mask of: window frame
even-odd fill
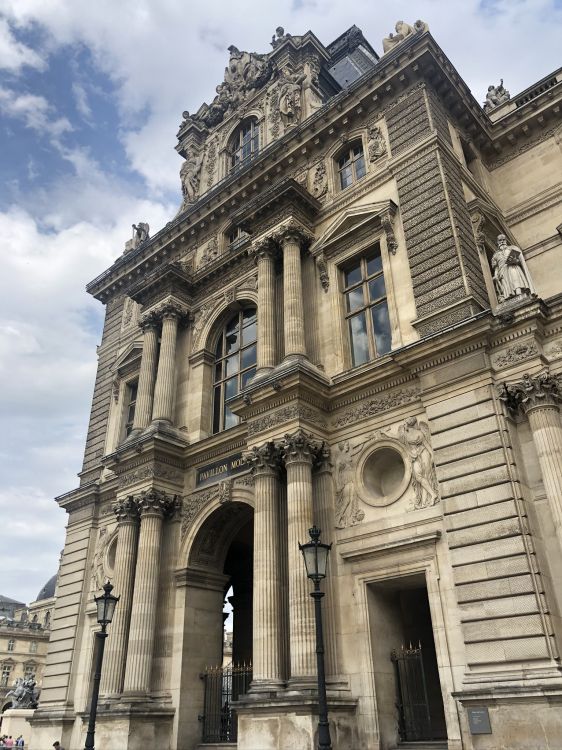
[[[232,174],[238,171],[248,164],[258,156],[262,147],[262,138],[260,122],[258,118],[254,115],[250,115],[242,120],[231,135],[228,142],[227,155],[228,164],[227,173]],[[245,128],[250,127],[251,136],[245,140]],[[244,150],[249,145],[249,152],[245,155],[243,154]],[[236,157],[241,154],[241,158]]]
[[[215,435],[239,425],[239,419],[227,408],[226,401],[241,393],[255,374],[257,366],[257,306],[249,303],[235,311],[230,310],[228,315],[223,318],[222,323],[214,338],[212,369],[212,375],[211,434]],[[237,316],[238,320],[231,332],[238,331],[239,340],[235,349],[227,351],[227,331]],[[227,396],[227,384],[237,378],[237,392]],[[256,334],[248,342],[244,342],[244,330],[253,327]],[[244,365],[243,354],[249,352],[254,347],[254,356],[252,360]],[[228,372],[228,366],[236,357],[236,368],[234,372]],[[246,323],[244,315],[253,311],[253,315]],[[226,425],[227,418],[234,417],[234,423]]]
[[[134,417],[138,395],[138,386],[139,374],[137,373],[123,382],[123,387],[121,400],[122,404],[121,426],[120,433],[120,443],[126,440],[132,432]],[[135,397],[132,404],[130,398],[133,387],[135,390]],[[131,420],[128,418],[130,413],[131,405],[134,407]],[[130,423],[130,431],[127,430]]]
[[[362,136],[351,140],[343,147],[337,151],[333,158],[335,170],[335,183],[339,192],[343,192],[356,184],[367,175],[367,165],[366,152]],[[349,183],[344,186],[342,178],[345,169],[351,169],[351,179]],[[362,168],[361,166],[362,173],[358,174],[357,164],[361,160]],[[342,165],[341,162],[348,156],[348,162]],[[359,148],[360,154],[355,155],[354,151]]]
[[[16,639],[11,638],[8,640],[7,651],[7,652],[11,653],[15,652],[16,643]]]

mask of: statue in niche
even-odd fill
[[[302,90],[306,75],[305,73],[292,73],[288,68],[284,68],[281,74],[279,86],[279,110],[286,129],[296,125],[300,122],[302,110]]]
[[[399,20],[395,26],[395,34],[391,33],[388,37],[382,39],[383,51],[383,55],[393,49],[408,37],[415,33],[422,33],[428,30],[428,26],[425,22],[418,20],[415,22],[413,27],[403,21]]]
[[[334,476],[336,488],[335,499],[335,522],[336,528],[346,528],[357,524],[363,520],[364,512],[359,509],[354,482],[354,458],[361,449],[362,445],[351,447],[349,441],[343,441],[338,444],[338,452],[335,458],[335,472]]]
[[[438,484],[432,457],[429,426],[425,423],[419,422],[416,417],[408,417],[399,428],[398,437],[405,447],[410,458],[412,471],[412,483],[415,493],[415,500],[413,504],[413,509],[420,509],[430,507],[436,504],[439,500],[438,489]]]
[[[510,93],[503,87],[503,79],[500,79],[500,86],[489,85],[486,96],[486,100],[483,105],[484,110],[488,111],[510,100]]]
[[[495,288],[499,303],[518,296],[529,296],[535,293],[526,263],[521,249],[514,245],[509,245],[505,235],[501,234],[497,238],[497,248],[492,257],[491,263]]]
[[[384,155],[386,152],[386,143],[380,127],[373,125],[369,127],[368,134],[368,152],[370,161],[372,162]]]
[[[183,198],[183,203],[182,208],[190,204],[194,203],[197,199],[199,191],[200,175],[203,159],[203,155],[201,152],[197,153],[194,149],[189,149],[185,159],[180,170],[180,175]]]

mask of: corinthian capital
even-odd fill
[[[138,507],[135,501],[131,496],[117,501],[113,504],[112,508],[119,524],[126,523],[134,523],[138,521],[139,513]]]
[[[253,257],[255,263],[258,264],[261,259],[274,258],[277,251],[277,246],[271,237],[267,236],[258,240],[252,244],[251,248],[248,250],[248,254]]]
[[[252,466],[252,472],[254,476],[262,474],[269,474],[277,472],[280,464],[280,456],[279,451],[273,442],[267,442],[261,446],[255,446],[243,454],[245,461]]]
[[[279,243],[283,249],[285,243],[298,243],[299,245],[308,244],[314,240],[314,233],[302,224],[293,218],[274,229],[270,237]]]
[[[159,319],[157,315],[152,311],[151,312],[145,313],[140,320],[139,325],[143,332],[151,328],[157,328],[159,324]]]
[[[155,489],[148,489],[133,497],[138,507],[141,517],[149,515],[155,515],[163,517],[168,515],[175,509],[176,496],[170,496],[162,491]]]
[[[295,462],[313,463],[317,458],[323,447],[323,443],[313,438],[309,435],[299,428],[295,433],[290,434],[286,434],[279,444],[279,448],[281,452],[283,460],[286,465]]]
[[[500,399],[505,402],[508,408],[513,411],[520,409],[525,413],[534,408],[555,406],[562,401],[562,387],[560,376],[553,376],[547,371],[532,376],[525,372],[521,381],[509,384],[505,384],[501,387],[499,395]]]

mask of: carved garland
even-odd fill
[[[386,411],[411,403],[419,399],[420,391],[416,388],[409,388],[396,391],[389,394],[363,402],[345,411],[334,419],[334,427],[341,427],[361,421],[380,413]]]

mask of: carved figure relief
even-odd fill
[[[362,445],[351,447],[348,440],[339,443],[335,459],[335,469],[334,473],[335,489],[335,522],[336,528],[346,528],[360,523],[364,518],[364,512],[358,508],[358,499],[355,491],[354,480],[354,458],[360,452]]]
[[[207,190],[214,184],[214,175],[217,161],[218,147],[216,138],[213,138],[208,144],[206,148],[206,158],[205,171],[207,176],[206,185]]]
[[[179,212],[184,210],[189,205],[194,203],[197,199],[199,194],[200,178],[200,174],[203,161],[203,153],[197,151],[191,147],[187,152],[185,161],[183,163],[180,170],[180,176],[183,198],[183,202]]]
[[[412,509],[419,509],[433,506],[439,501],[438,484],[433,461],[429,428],[427,424],[419,421],[416,417],[408,417],[398,430],[399,439],[404,445],[410,458],[412,471],[412,485],[415,492],[415,498]]]
[[[386,154],[386,143],[380,127],[373,125],[371,125],[368,130],[368,152],[370,161],[373,162],[379,158]]]
[[[200,262],[201,267],[206,265],[214,261],[218,258],[219,254],[219,243],[216,235],[210,239],[205,248],[202,254]]]
[[[110,542],[112,541],[113,535],[109,533],[107,528],[102,528],[99,532],[91,568],[91,592],[98,592],[103,587],[104,583],[108,578],[108,572],[105,568],[105,558]]]
[[[526,263],[521,249],[514,245],[509,245],[505,235],[501,234],[497,238],[497,248],[492,257],[491,263],[493,274],[493,279],[498,299],[500,303],[515,297],[534,295],[534,289]]]
[[[288,68],[283,68],[279,82],[279,111],[284,125],[286,129],[296,125],[301,121],[302,107],[302,97],[303,83],[306,77],[305,73],[294,73]]]

